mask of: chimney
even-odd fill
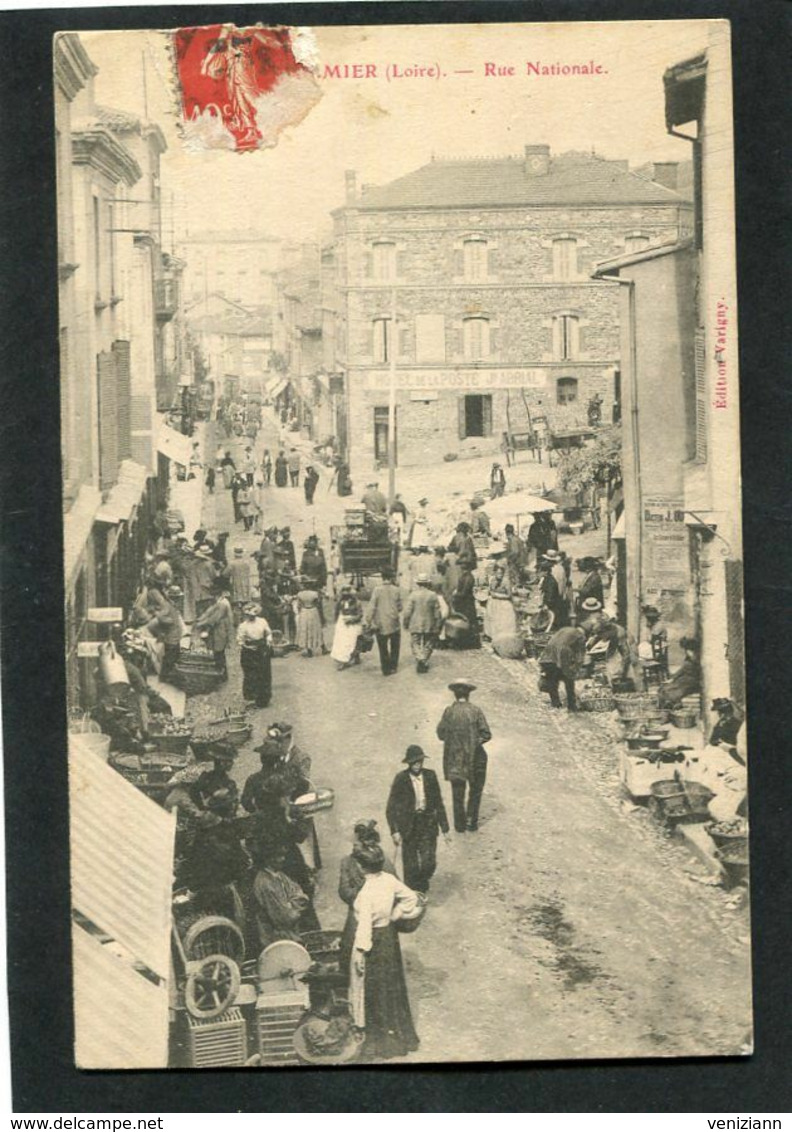
[[[347,205],[355,203],[357,195],[357,175],[355,170],[347,170],[345,173],[345,197]]]
[[[525,167],[527,176],[531,177],[547,175],[549,171],[550,159],[550,146],[545,144],[538,144],[524,146],[525,160]]]
[[[655,162],[654,166],[652,179],[656,182],[674,191],[678,190],[678,162],[665,162],[659,163]]]

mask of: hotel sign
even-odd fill
[[[426,370],[398,369],[396,375],[396,388],[402,390],[485,390],[515,388],[543,389],[547,384],[549,370],[542,369],[512,368],[474,369],[462,370]],[[390,377],[388,371],[368,372],[366,379],[366,388],[374,390],[385,390],[389,389]]]

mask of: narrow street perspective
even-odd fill
[[[530,116],[516,75],[481,74],[481,45],[460,37],[460,57],[428,103],[408,74],[400,86],[357,74],[361,48],[389,58],[413,47],[404,28],[234,29],[230,24],[163,32],[66,33],[56,38],[67,679],[76,1064],[85,1069],[193,1068],[748,1056],[752,1050],[748,792],[737,381],[729,185],[732,179],[728,23],[668,20],[634,43],[626,21],[602,32],[601,108],[560,115],[547,83],[532,79]],[[497,59],[526,31],[516,24],[478,28]],[[529,36],[555,55],[576,29],[534,25]],[[283,80],[295,121],[264,110]],[[425,27],[426,50],[447,51],[441,27]]]

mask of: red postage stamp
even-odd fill
[[[273,145],[281,128],[299,122],[322,94],[311,68],[311,50],[304,31],[284,27],[255,27],[238,28],[229,23],[179,29],[172,34],[185,137],[190,148],[217,148],[249,151]]]

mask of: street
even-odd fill
[[[389,787],[409,743],[420,744],[442,780],[442,747],[434,732],[443,708],[452,700],[447,681],[462,674],[478,685],[472,699],[484,710],[493,732],[479,833],[454,834],[450,847],[440,841],[428,915],[417,934],[402,937],[410,999],[422,1047],[406,1060],[417,1062],[723,1055],[745,1053],[750,1015],[748,916],[722,889],[704,885],[684,845],[667,836],[642,807],[630,807],[620,794],[614,750],[596,717],[555,712],[538,690],[535,662],[502,661],[490,652],[435,652],[428,675],[417,675],[405,632],[398,676],[383,680],[375,649],[357,666],[339,673],[330,657],[302,658],[297,652],[273,661],[273,701],[270,709],[254,712],[254,738],[241,750],[234,773],[240,785],[259,765],[253,749],[272,720],[291,721],[297,744],[313,757],[313,785],[333,787],[335,809],[316,818],[324,863],[316,906],[323,928],[342,928],[346,910],[336,894],[339,861],[349,850],[355,819],[376,817],[387,853],[393,849],[383,814]],[[312,508],[306,505],[302,488],[269,489],[265,523],[290,524],[299,559],[304,538],[315,529],[328,553],[328,528],[361,493],[346,501],[329,492],[326,469]],[[257,547],[258,536],[236,534],[229,495],[219,480],[216,495],[204,494],[206,528],[233,531],[228,546]],[[241,698],[238,656],[229,650],[230,683],[212,695],[189,700],[188,713],[196,719]],[[275,427],[267,417],[255,447],[278,454]],[[209,426],[204,453],[209,459],[217,446]],[[236,440],[226,445],[236,457],[245,446]],[[450,788],[443,783],[447,810],[451,808]]]

